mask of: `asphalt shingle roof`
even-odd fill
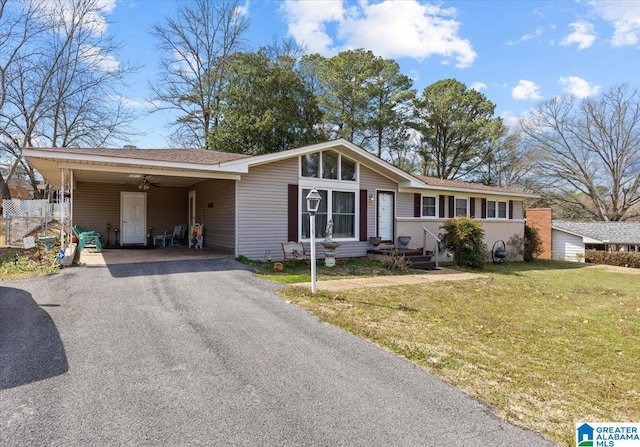
[[[52,152],[61,151],[59,152],[87,155],[95,155],[109,157],[138,159],[159,161],[189,163],[210,165],[250,157],[247,155],[201,149],[127,149],[97,148],[68,148],[34,148],[33,149]]]
[[[503,192],[508,193],[519,192],[513,189],[489,186],[483,184],[437,178],[428,176],[416,175],[416,177],[428,185],[432,186],[448,188],[452,188],[471,189],[492,192]]]
[[[640,222],[576,222],[553,220],[552,225],[556,228],[563,229],[580,235],[614,244],[640,244]]]

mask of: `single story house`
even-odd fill
[[[524,200],[535,195],[502,188],[411,175],[344,139],[340,139],[272,154],[252,156],[196,149],[26,148],[22,152],[28,162],[41,173],[48,182],[62,191],[61,197],[70,196],[71,221],[85,229],[107,233],[110,240],[120,245],[143,245],[151,243],[150,234],[158,234],[180,223],[202,223],[204,230],[204,247],[252,259],[282,259],[282,242],[298,241],[309,247],[309,218],[305,197],[314,186],[322,196],[316,222],[317,243],[322,242],[327,221],[333,219],[333,240],[342,243],[336,257],[363,257],[372,246],[368,239],[375,236],[396,244],[398,236],[411,236],[409,248],[422,247],[427,237],[427,249],[435,246],[435,240],[425,230],[437,235],[446,220],[458,216],[470,216],[480,220],[485,230],[485,242],[490,248],[497,239],[507,241],[514,235],[524,235]]]
[[[621,251],[636,252],[640,251],[640,222],[579,222],[558,220],[552,219],[552,210],[548,209],[528,209],[526,213],[527,223],[537,229],[543,243],[544,252],[539,258],[583,262],[585,257],[585,250],[592,249],[610,251]]]

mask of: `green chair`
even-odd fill
[[[100,233],[93,231],[85,231],[78,225],[74,225],[72,228],[73,233],[78,240],[78,253],[80,253],[83,248],[94,248],[97,253],[102,251],[101,237]]]

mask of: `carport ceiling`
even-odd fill
[[[204,179],[202,177],[192,176],[185,173],[185,176],[166,175],[160,172],[150,173],[148,169],[136,170],[132,168],[132,172],[111,172],[84,170],[74,170],[74,180],[82,182],[111,183],[139,185],[143,175],[147,175],[147,179],[152,183],[156,183],[162,186],[184,187],[192,185]]]

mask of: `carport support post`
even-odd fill
[[[306,197],[307,206],[310,216],[311,260],[311,289],[313,294],[315,294],[317,290],[316,283],[316,255],[315,232],[315,215],[319,207],[321,197],[315,187],[313,187]]]

